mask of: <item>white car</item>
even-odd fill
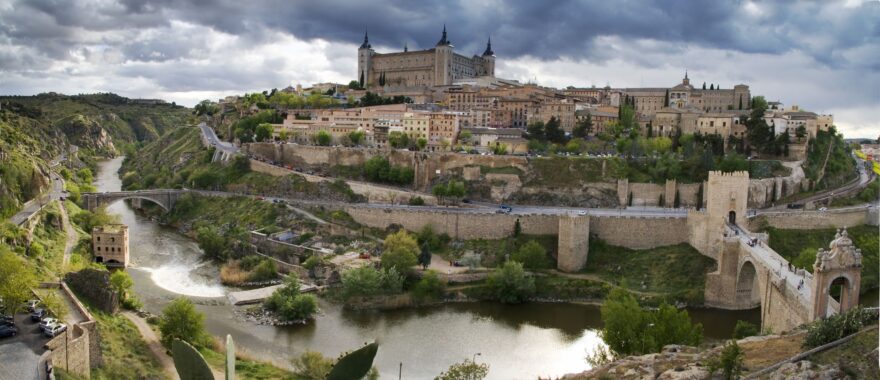
[[[65,331],[67,329],[67,325],[63,324],[58,324],[53,326],[52,325],[51,329],[47,329],[44,333],[47,337],[54,337]]]
[[[45,331],[50,328],[56,325],[60,324],[60,322],[57,318],[48,317],[43,319],[42,319],[39,324],[40,330]]]
[[[577,214],[583,216],[583,215],[587,215],[587,211],[583,210],[580,211],[579,210]]]
[[[818,211],[822,212],[827,211],[827,207],[820,207]]]

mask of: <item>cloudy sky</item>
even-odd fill
[[[372,46],[380,52],[433,47],[445,22],[457,53],[481,54],[490,35],[497,58],[496,76],[552,86],[671,86],[679,82],[686,68],[693,84],[716,83],[727,89],[738,83],[750,84],[753,94],[835,116],[837,125],[849,138],[880,135],[880,2],[872,0],[778,2],[772,1],[545,1],[461,0],[457,1],[227,0],[153,1],[123,0],[0,0],[0,94],[31,94],[53,91],[69,94],[108,91],[131,97],[160,98],[191,106],[202,99],[325,81],[347,82],[356,78],[356,51],[368,27]]]

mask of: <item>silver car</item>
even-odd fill
[[[50,328],[45,331],[44,330],[44,335],[51,338],[56,336],[63,332],[67,330],[67,325],[65,324],[57,324]]]

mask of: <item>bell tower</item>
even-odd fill
[[[365,29],[364,40],[358,51],[358,72],[357,79],[362,87],[367,87],[372,79],[370,75],[371,67],[371,60],[375,52],[372,48],[369,42],[367,29],[366,31]]]
[[[434,85],[439,86],[452,84],[453,78],[452,68],[454,51],[453,53],[453,46],[447,38],[447,33],[445,24],[444,24],[442,36],[434,48],[435,55],[434,68]]]

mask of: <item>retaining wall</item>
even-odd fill
[[[758,229],[765,224],[771,227],[785,229],[813,229],[834,228],[851,227],[869,223],[871,219],[869,216],[870,210],[866,208],[857,209],[818,211],[805,211],[770,213],[758,215],[749,219],[749,227],[752,231]]]

